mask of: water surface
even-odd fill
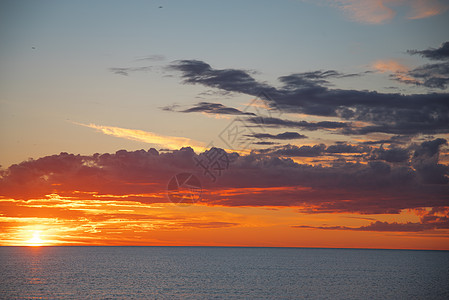
[[[346,249],[280,248],[179,247],[0,247],[0,294],[2,298],[92,298],[97,299],[114,298],[201,299],[238,299],[242,298],[273,299],[411,299],[449,299],[449,251],[372,250]]]

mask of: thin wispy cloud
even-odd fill
[[[149,55],[141,57],[136,58],[135,60],[138,61],[162,61],[166,59],[167,58],[163,55],[157,54],[153,54],[155,55]]]
[[[262,119],[257,117],[253,117],[246,120],[251,123],[259,125],[263,122],[263,125],[267,127],[282,128],[295,128],[312,131],[319,130],[333,130],[338,129],[347,128],[351,127],[351,123],[340,122],[330,121],[310,122],[302,120],[297,121],[277,118],[271,117],[265,117]]]
[[[391,20],[396,15],[395,11],[386,5],[385,6],[385,1],[377,0],[335,0],[329,2],[340,10],[351,20],[362,23],[375,24],[381,24]]]
[[[396,80],[405,83],[412,83],[421,86],[422,82],[413,77],[409,75],[410,70],[411,69],[397,61],[393,60],[378,60],[371,65],[377,71],[383,73],[391,73],[391,77]]]
[[[296,132],[286,132],[278,134],[259,133],[255,133],[247,136],[249,137],[253,137],[259,139],[263,139],[284,140],[303,139],[307,138],[307,136],[300,134]]]
[[[162,110],[169,111],[185,113],[202,112],[202,113],[222,115],[246,115],[255,116],[255,114],[250,112],[245,112],[235,108],[226,106],[222,104],[218,103],[203,102],[199,102],[193,106],[186,109],[178,110],[179,106],[175,105],[166,106],[161,108]]]
[[[132,72],[147,72],[151,70],[152,70],[153,67],[151,66],[145,66],[143,67],[119,67],[109,68],[110,71],[115,74],[120,75],[127,76]]]
[[[407,3],[410,7],[408,18],[411,19],[420,19],[430,17],[441,14],[446,11],[449,7],[449,3],[445,0],[422,0],[406,1],[404,0],[400,2]]]
[[[332,6],[340,10],[349,19],[356,22],[368,24],[383,24],[389,22],[397,15],[399,10],[403,9],[406,10],[406,18],[411,19],[420,19],[434,16],[444,12],[449,8],[448,2],[436,0],[326,0],[322,1],[319,1],[319,3]]]
[[[104,134],[120,138],[151,144],[158,145],[162,147],[172,149],[177,149],[186,146],[190,146],[196,150],[201,151],[205,150],[205,143],[191,139],[183,137],[178,137],[162,135],[147,131],[132,129],[110,126],[105,126],[93,124],[94,123],[86,124],[78,123],[74,122],[75,124],[83,126],[94,129]]]
[[[409,71],[408,67],[394,60],[379,60],[373,63],[373,65],[374,69],[381,72],[388,72],[386,71],[395,72],[401,72],[405,73]]]
[[[407,53],[411,55],[419,55],[427,59],[440,62],[431,63],[411,68],[395,60],[379,60],[373,63],[372,66],[377,72],[386,73],[390,73],[390,78],[399,82],[419,86],[423,86],[429,88],[446,89],[449,84],[449,42],[445,42],[438,48],[431,48],[424,50],[407,50]]]

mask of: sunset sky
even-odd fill
[[[125,1],[28,1],[2,0],[0,6],[0,245],[178,245],[449,249],[449,0],[303,0],[187,1],[167,0]]]

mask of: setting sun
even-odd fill
[[[27,245],[30,246],[39,246],[43,245],[44,241],[40,238],[40,231],[34,231],[33,236],[30,240],[27,241]]]

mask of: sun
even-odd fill
[[[26,242],[28,246],[39,246],[43,245],[44,241],[40,238],[40,231],[34,231],[33,233],[33,237],[29,240]]]

